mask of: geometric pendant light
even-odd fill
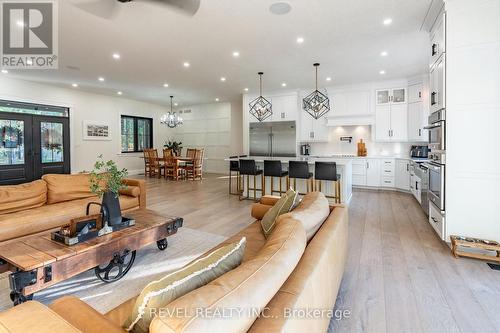
[[[255,99],[249,103],[250,110],[248,111],[260,122],[261,122],[273,115],[272,108],[272,104],[266,99],[262,95],[262,78],[263,72],[259,72],[258,74],[260,78],[260,96]]]
[[[320,65],[319,63],[315,63],[314,66],[316,69],[316,90],[309,95],[303,99],[303,109],[312,116],[316,120],[323,116],[330,111],[330,107],[329,98],[318,90],[318,68]]]
[[[173,111],[173,96],[170,96],[171,101],[171,105],[170,112],[169,112],[161,117],[160,120],[162,124],[165,124],[170,128],[180,127],[183,123],[183,121],[182,117],[178,116],[176,112]]]

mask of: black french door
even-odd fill
[[[70,173],[70,137],[69,118],[54,116],[47,116],[16,113],[0,112],[0,185],[17,184],[39,179],[45,174],[52,173]]]

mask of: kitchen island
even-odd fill
[[[283,169],[288,170],[288,161],[307,161],[309,165],[309,169],[314,175],[314,168],[315,162],[335,162],[337,165],[337,174],[340,175],[341,195],[341,203],[349,203],[352,196],[352,159],[342,158],[335,158],[323,157],[319,158],[309,157],[274,157],[250,156],[244,159],[254,159],[258,167],[263,171],[264,165],[264,160],[268,160],[281,161],[283,165]],[[326,195],[333,195],[333,186],[330,181],[329,183],[323,182],[322,191]],[[297,190],[302,193],[306,193],[306,180],[297,179]],[[265,181],[266,183],[266,194],[270,194],[270,187],[271,177],[266,177]],[[279,189],[279,178],[275,177],[274,180],[274,188],[275,190]],[[260,177],[257,177],[257,186],[261,189],[261,182]],[[247,185],[245,176],[244,195],[246,195],[246,191]],[[283,177],[283,189],[286,190],[286,181]],[[250,177],[250,182],[252,188],[253,186],[253,177]],[[226,161],[230,161],[230,159],[226,159]],[[256,195],[260,195],[259,191]]]

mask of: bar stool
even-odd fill
[[[230,156],[229,159],[230,159],[229,164],[229,194],[234,195],[239,195],[240,193],[240,182],[239,163],[238,156]],[[232,182],[233,172],[236,172],[237,182],[237,191],[236,193],[232,192]]]
[[[270,194],[273,195],[275,192],[280,194],[280,195],[286,192],[287,191],[283,191],[282,186],[282,178],[288,175],[288,171],[283,171],[281,161],[264,160],[264,181],[263,185],[265,189],[265,177],[271,177],[271,190]],[[275,191],[274,188],[274,177],[278,177],[279,179],[279,191]]]
[[[309,172],[309,166],[307,161],[289,161],[289,170],[288,168],[289,175],[287,185],[287,187],[290,187],[290,179],[293,179],[294,184],[292,189],[296,190],[296,179],[306,179],[306,189],[307,193],[310,192],[310,186],[313,191],[313,173]],[[304,193],[300,193],[298,194],[304,195]]]
[[[336,162],[315,162],[315,178],[314,183],[319,182],[318,190],[322,193],[322,181],[332,181],[334,185],[333,189],[335,194],[336,195],[332,196],[324,195],[328,198],[332,198],[335,199],[335,203],[341,203],[341,198],[340,175],[337,174]]]
[[[263,197],[265,194],[264,186],[261,188],[257,188],[257,175],[261,175],[261,183],[263,186],[264,182],[263,171],[258,169],[256,165],[255,160],[243,159],[239,159],[239,168],[240,176],[243,176],[243,181],[240,192],[239,197],[240,201],[246,198],[242,197],[244,185],[244,177],[246,174],[247,182],[246,180],[247,186],[247,194],[246,199],[250,199],[257,200],[256,192],[260,190]],[[253,188],[250,187],[250,176],[253,176],[254,181],[253,184]],[[250,190],[253,190],[253,198],[250,198]]]

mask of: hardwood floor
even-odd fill
[[[329,331],[336,332],[500,332],[500,271],[491,270],[484,262],[468,259],[456,259],[451,256],[449,248],[437,237],[417,202],[411,195],[394,192],[358,191],[354,192],[350,206],[349,253],[346,268],[337,300],[336,310],[349,310],[350,316],[339,321],[332,320]],[[250,216],[251,201],[238,201],[237,196],[228,195],[227,176],[207,175],[202,182],[183,181],[175,182],[148,178],[148,207],[163,212],[184,217],[187,227],[225,236],[230,236],[254,221]]]

